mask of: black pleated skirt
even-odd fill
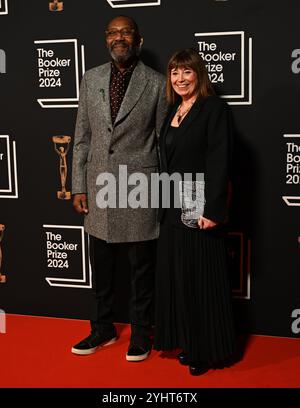
[[[230,360],[235,353],[236,341],[232,308],[231,292],[229,283],[226,244],[224,234],[185,227],[181,228],[171,225],[166,215],[162,224],[158,244],[156,280],[156,316],[154,349],[159,350],[166,350],[181,349],[188,353],[191,364],[195,364],[203,362],[214,365]]]

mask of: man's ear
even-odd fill
[[[140,48],[141,48],[144,42],[143,36],[142,38],[141,36],[139,44]]]

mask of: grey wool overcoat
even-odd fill
[[[147,66],[139,60],[133,73],[117,117],[113,125],[111,119],[109,90],[111,67],[110,63],[99,66],[86,72],[81,82],[79,106],[77,117],[73,151],[72,174],[72,194],[81,193],[87,193],[89,212],[85,217],[85,232],[108,242],[133,242],[150,240],[157,238],[159,231],[156,208],[120,208],[119,195],[119,187],[123,188],[124,194],[124,179],[119,186],[119,166],[126,166],[128,177],[133,173],[137,172],[145,174],[149,182],[149,203],[150,201],[150,181],[151,173],[158,172],[159,161],[158,152],[158,139],[161,126],[166,115],[167,107],[165,96],[165,77]],[[97,198],[104,185],[99,185],[99,174],[110,173],[116,177],[116,208],[112,204],[107,208],[100,208],[97,202]],[[128,193],[134,189],[133,185],[128,187]],[[108,184],[110,190],[113,185]]]

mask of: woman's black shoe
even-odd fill
[[[192,366],[189,366],[189,371],[191,375],[196,376],[201,375],[209,371],[210,367],[205,363],[201,364],[195,365]]]
[[[189,365],[188,357],[187,353],[186,353],[182,351],[182,352],[177,355],[178,361],[179,359],[180,364],[185,365]]]

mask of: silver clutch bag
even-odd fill
[[[199,218],[203,215],[204,211],[205,199],[204,191],[205,183],[204,181],[180,181],[179,184],[180,201],[181,207],[181,220],[183,224],[191,228],[199,228],[198,223]]]

